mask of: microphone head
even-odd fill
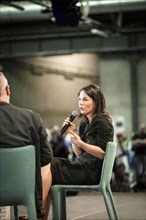
[[[72,114],[75,118],[78,114],[78,113],[75,109],[72,113]]]

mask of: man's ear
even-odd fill
[[[6,87],[6,92],[9,97],[10,95],[10,86],[8,84]]]

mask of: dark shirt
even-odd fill
[[[84,124],[80,126],[79,130],[79,134],[82,140],[87,143],[93,145],[100,147],[104,152],[106,150],[106,146],[109,141],[113,141],[113,137],[114,133],[113,126],[111,122],[111,120],[108,115],[101,115],[97,117],[91,122],[91,124],[84,125],[86,124]],[[96,157],[92,155],[87,152],[83,151],[82,153],[77,159],[88,171],[89,169],[89,175],[91,179],[94,177],[93,173],[95,173],[99,176],[97,177],[100,178],[101,171],[103,162],[103,160]]]
[[[50,144],[47,139],[47,135],[46,130],[43,126],[39,114],[33,111],[26,109],[19,108],[11,104],[6,103],[4,102],[0,102],[0,146],[1,148],[6,147],[20,147],[28,145],[35,145],[36,149],[36,208],[39,209],[42,207],[42,190],[41,171],[41,167],[46,165],[51,162],[52,156],[52,150],[50,146]]]
[[[142,155],[142,156],[146,155],[146,142],[141,143],[143,142],[140,141],[145,140],[146,140],[146,134],[145,132],[141,133],[143,132],[136,132],[132,138],[132,150],[135,151],[136,156],[137,155]]]

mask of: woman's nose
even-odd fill
[[[81,105],[83,103],[82,100],[79,100],[79,105]]]

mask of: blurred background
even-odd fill
[[[112,117],[115,130],[115,138],[119,144],[119,152],[117,157],[123,158],[125,169],[129,176],[129,170],[133,169],[129,163],[129,150],[131,155],[136,150],[132,150],[134,135],[143,126],[145,135],[146,113],[146,11],[146,0],[49,0],[32,0],[28,1],[18,0],[0,0],[0,69],[8,78],[11,89],[11,102],[20,107],[29,108],[40,113],[51,140],[53,131],[58,132],[64,119],[71,114],[72,110],[78,110],[78,99],[77,94],[80,88],[90,83],[96,83],[101,87],[105,96],[107,104],[107,109]],[[145,166],[142,164],[136,174],[145,173]],[[130,177],[131,184],[135,184],[135,177]],[[137,159],[141,161],[146,159],[142,152],[142,159]]]

